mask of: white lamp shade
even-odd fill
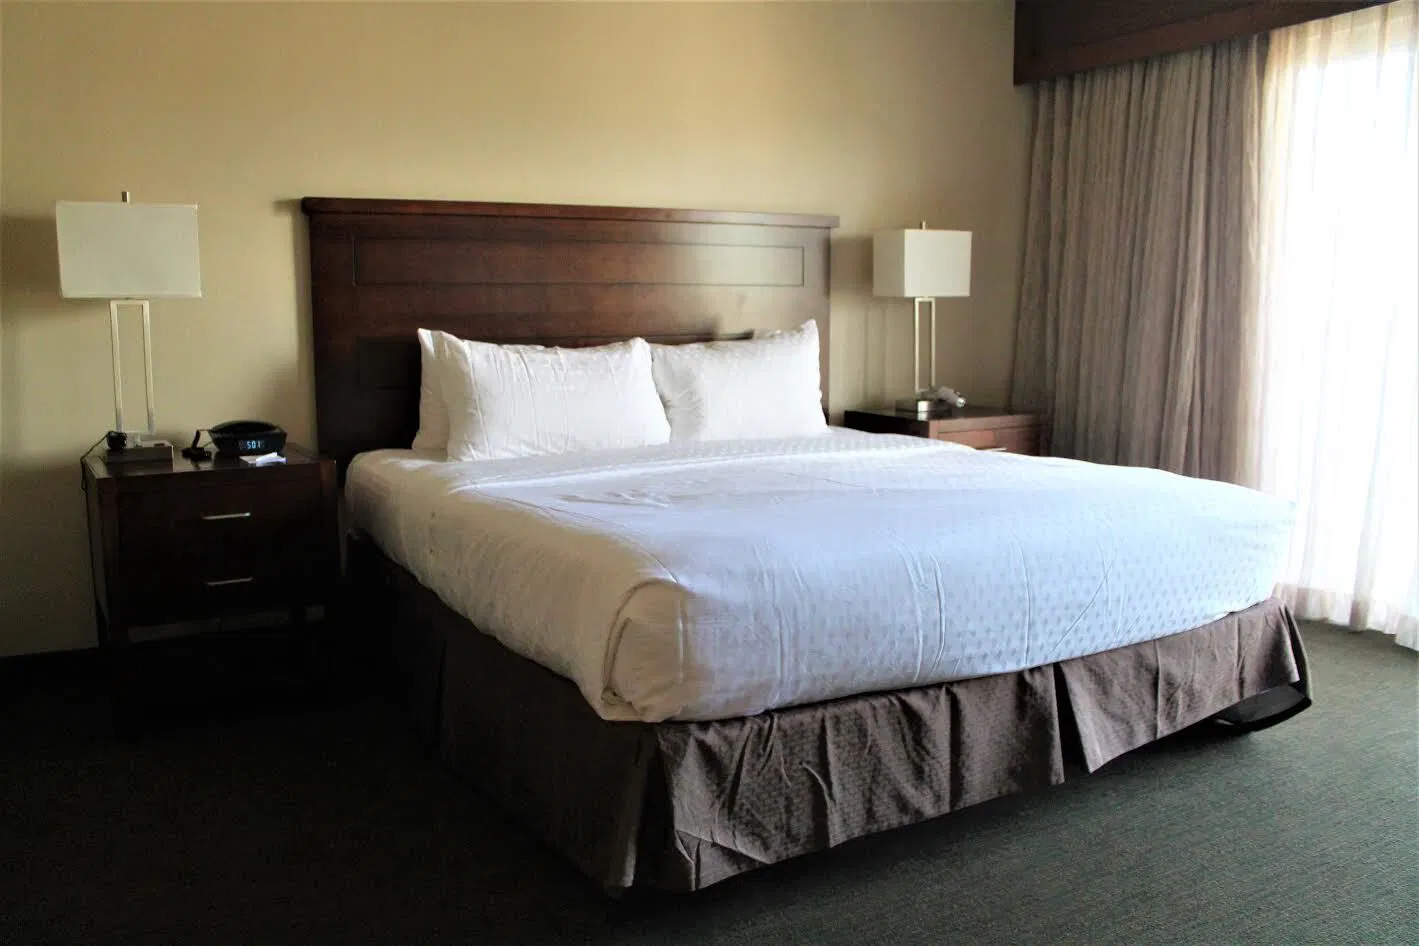
[[[56,215],[61,292],[65,298],[139,299],[200,297],[202,293],[196,205],[58,201]]]
[[[908,229],[877,232],[873,239],[873,292],[875,296],[901,298],[962,297],[970,295],[971,231]]]

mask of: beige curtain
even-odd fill
[[[1055,80],[1039,87],[1034,125],[1025,257],[1012,395],[1015,407],[1045,411],[1051,424],[1050,452],[1094,461],[1149,466],[1213,478],[1235,479],[1239,474],[1250,353],[1244,347],[1256,309],[1256,244],[1263,39],[1247,39]]]

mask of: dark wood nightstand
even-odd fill
[[[288,610],[293,623],[301,623],[308,605],[328,605],[340,576],[335,463],[288,445],[285,463],[254,467],[237,460],[190,461],[179,457],[167,463],[110,469],[98,455],[82,461],[100,645],[113,658],[129,644],[131,628],[270,611]]]
[[[945,410],[925,418],[888,409],[848,410],[844,415],[844,426],[868,432],[900,434],[956,442],[984,450],[1036,455],[1040,454],[1043,425],[1040,415],[1011,412],[995,408],[968,406],[964,408]]]

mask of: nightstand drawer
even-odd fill
[[[119,498],[119,551],[124,555],[150,564],[157,560],[207,558],[232,554],[252,554],[318,533],[324,510],[320,483],[308,476],[283,482],[198,487],[127,495]]]
[[[1039,451],[1040,432],[1038,426],[1025,426],[955,431],[944,430],[936,432],[935,439],[958,443],[985,450],[994,450],[1031,455],[1036,455]]]
[[[141,567],[121,568],[125,613],[135,622],[159,623],[215,614],[285,606],[302,598],[317,599],[326,592],[333,578],[328,559],[312,534],[289,543],[241,551],[197,554],[170,561],[155,569],[150,561]]]

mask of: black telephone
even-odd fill
[[[279,452],[285,447],[287,433],[277,425],[257,420],[235,420],[218,424],[206,430],[218,457],[237,457]],[[183,450],[183,456],[193,460],[209,458],[208,450],[198,445],[203,430],[195,431],[191,446]]]

